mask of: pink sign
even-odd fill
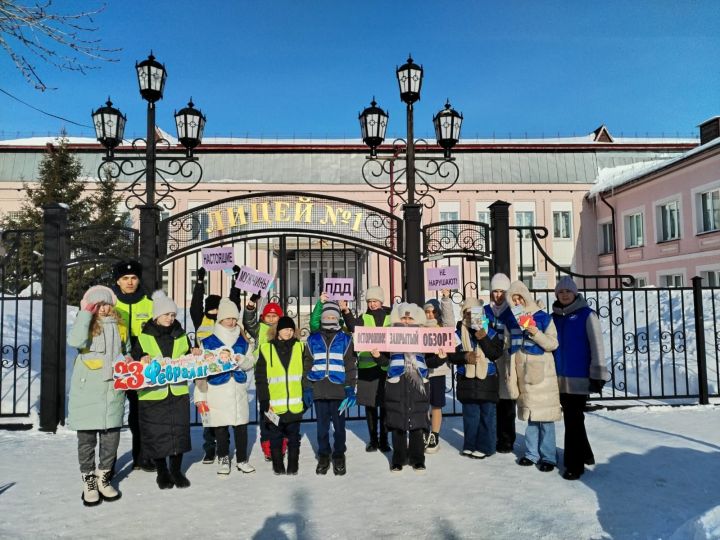
[[[223,270],[227,268],[232,268],[234,264],[234,251],[232,247],[219,247],[217,248],[206,248],[202,250],[202,267],[206,270],[210,271],[215,270]]]
[[[330,300],[345,300],[349,301],[354,299],[353,290],[353,286],[354,282],[353,278],[324,278],[323,283],[323,292],[325,292]]]
[[[460,289],[459,271],[459,267],[455,266],[444,266],[442,267],[433,268],[431,267],[427,268],[427,284],[429,290],[456,289]]]
[[[353,338],[355,351],[359,352],[377,350],[383,352],[419,352],[436,353],[441,350],[447,353],[455,351],[456,342],[453,328],[386,327],[380,328],[356,326]]]
[[[261,296],[266,296],[268,291],[272,284],[273,280],[273,276],[271,275],[246,266],[241,266],[235,285],[240,289],[249,292],[258,294]]]

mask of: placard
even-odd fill
[[[272,285],[273,281],[273,276],[271,275],[246,266],[241,266],[235,285],[241,290],[252,293],[256,293],[262,296],[267,296],[268,291]]]
[[[146,365],[129,357],[120,356],[113,364],[114,388],[118,390],[134,390],[180,383],[229,371],[236,369],[243,360],[243,355],[236,354],[228,346],[213,350],[203,350],[199,356],[188,354],[176,359],[164,358],[156,358]]]
[[[231,247],[206,248],[202,249],[201,255],[202,259],[202,267],[206,270],[210,271],[215,270],[222,270],[234,267],[234,249]]]
[[[389,327],[380,328],[372,327],[356,326],[353,337],[354,347],[355,352],[368,352],[376,349],[382,352],[420,352],[435,353],[439,350],[446,352],[454,352],[456,345],[453,328]]]
[[[354,278],[323,278],[323,292],[325,292],[330,300],[343,300],[350,301],[354,299],[353,291],[354,287]]]
[[[443,266],[434,268],[430,267],[427,268],[427,285],[429,290],[456,289],[460,289],[459,267],[455,266]]]

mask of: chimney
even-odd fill
[[[707,120],[699,125],[700,131],[700,145],[703,145],[710,141],[720,137],[720,116],[716,116]]]

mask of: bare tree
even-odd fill
[[[38,90],[43,91],[50,89],[41,78],[36,67],[33,63],[33,57],[64,71],[77,71],[82,73],[98,67],[90,63],[97,61],[118,61],[111,55],[121,49],[104,48],[98,39],[92,39],[92,34],[99,30],[94,24],[93,17],[105,9],[104,3],[97,9],[72,13],[59,13],[51,0],[28,2],[24,5],[19,2],[8,0],[0,0],[0,45],[10,57],[27,82],[31,84]]]

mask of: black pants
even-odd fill
[[[516,404],[514,400],[506,399],[498,399],[496,410],[497,428],[497,448],[503,448],[512,449],[516,438],[515,424],[516,418]]]
[[[584,412],[588,396],[583,395],[560,393],[560,402],[562,407],[565,430],[564,443],[564,462],[566,470],[579,474],[583,472],[585,461],[594,460],[593,453],[588,440],[584,422]]]
[[[300,432],[300,421],[285,423],[281,422],[278,426],[272,423],[267,423],[266,425],[271,447],[271,449],[282,450],[283,438],[288,438],[288,448],[299,448],[301,439]]]
[[[422,429],[408,431],[397,429],[392,429],[392,436],[393,451],[392,460],[393,465],[404,465],[407,463],[412,465],[425,463],[423,433]],[[408,432],[409,434],[409,446],[408,443]]]
[[[126,394],[129,404],[128,425],[132,435],[132,459],[135,464],[139,464],[144,458],[142,454],[139,420],[139,407],[137,391],[129,390]]]
[[[236,453],[236,461],[239,463],[247,461],[247,456],[248,434],[247,423],[242,425],[232,426],[234,437]],[[229,456],[229,447],[230,443],[229,426],[213,427],[217,444],[217,453],[218,457],[222,457]]]
[[[386,412],[384,407],[366,407],[366,420],[370,437],[370,442],[374,443],[375,445],[387,443],[387,429],[385,423]],[[378,435],[378,427],[379,429],[379,438]]]

